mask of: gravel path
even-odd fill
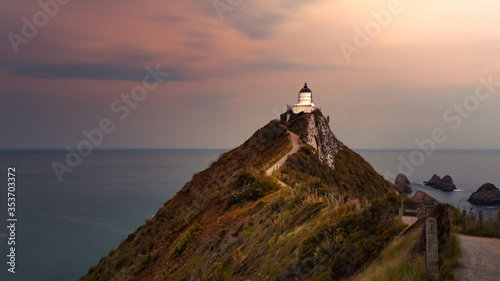
[[[300,137],[294,133],[290,131],[288,131],[288,132],[290,136],[290,140],[292,144],[292,150],[285,155],[276,163],[272,166],[265,172],[267,176],[271,176],[273,172],[279,169],[285,162],[289,156],[295,154],[300,148]]]
[[[462,252],[461,265],[463,266],[455,271],[459,281],[475,281],[479,280],[486,281],[500,281],[500,239],[468,236],[462,235],[458,235],[458,237]]]

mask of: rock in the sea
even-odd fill
[[[411,193],[412,191],[410,183],[405,174],[399,173],[401,174],[398,174],[395,180],[395,182],[394,184],[403,192],[407,193]]]
[[[442,186],[441,190],[444,191],[452,191],[457,188],[456,187],[454,183],[453,184],[453,179],[448,175],[447,175],[442,178]]]
[[[433,188],[439,189],[443,191],[452,191],[457,188],[456,187],[453,182],[453,179],[448,175],[445,176],[441,179],[438,175],[434,174],[430,180],[426,182],[425,183],[424,181],[425,185],[431,186]]]
[[[432,186],[430,187],[441,189],[442,187],[442,179],[436,174],[434,174],[430,180],[426,182],[425,181],[425,185]]]
[[[492,184],[490,183],[485,183],[475,192],[470,196],[469,200],[472,204],[484,206],[500,206],[500,193],[499,189]]]

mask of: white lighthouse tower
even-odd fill
[[[301,112],[307,113],[311,113],[314,109],[314,104],[312,98],[312,92],[308,87],[306,82],[304,86],[299,92],[298,99],[298,103],[293,105],[292,108],[292,113],[297,114]]]

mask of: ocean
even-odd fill
[[[209,163],[227,150],[97,150],[82,158],[82,162],[74,168],[74,172],[63,174],[63,181],[59,182],[51,165],[55,161],[66,163],[66,150],[0,150],[0,187],[0,207],[1,211],[0,232],[0,280],[47,281],[76,280],[132,232],[154,215],[158,209],[190,180],[193,174],[208,167]],[[474,151],[455,150],[451,151],[437,151],[418,162],[408,174],[414,193],[419,188],[439,200],[468,210],[474,206],[466,201],[470,194],[487,181],[500,187],[500,174],[498,170],[500,162],[500,151]],[[9,253],[7,221],[7,171],[9,167],[16,167],[16,237],[16,274],[8,273],[7,257]],[[402,159],[409,159],[412,150],[357,150],[381,174],[397,174]],[[453,178],[458,190],[453,192],[443,192],[423,186],[422,182],[431,178],[434,173],[442,177],[448,173]],[[487,213],[497,214],[498,208],[481,208]]]
[[[0,212],[1,216],[0,225],[0,280],[45,281],[55,281],[76,280],[83,275],[105,255],[147,220],[151,218],[159,208],[189,181],[194,173],[204,169],[225,150],[97,150],[84,157],[72,173],[64,173],[62,182],[59,182],[51,165],[54,160],[65,164],[66,150],[31,150],[17,151],[0,150],[0,186]],[[16,168],[16,237],[16,263],[15,274],[7,272],[8,239],[7,222],[7,169],[12,166]]]
[[[356,151],[375,168],[379,173],[392,182],[394,182],[394,178],[400,171],[405,173],[410,181],[413,192],[407,196],[411,196],[418,190],[422,190],[441,202],[450,204],[468,212],[472,209],[476,214],[478,210],[483,210],[485,217],[496,216],[500,208],[496,207],[478,207],[472,204],[467,201],[471,194],[477,190],[482,184],[489,182],[500,188],[500,175],[499,171],[500,163],[500,150],[439,150],[427,155],[420,151],[414,150],[360,150]],[[451,175],[458,190],[451,192],[444,192],[424,185],[423,182],[429,180],[435,173],[442,178],[446,175]]]

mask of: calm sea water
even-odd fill
[[[208,167],[209,162],[217,158],[224,150],[99,150],[83,158],[83,162],[70,174],[65,174],[62,184],[58,181],[51,167],[53,161],[64,161],[67,152],[46,150],[0,151],[0,202],[0,280],[47,281],[76,280],[127,236],[148,219],[189,180],[194,173]],[[461,201],[461,207],[473,207],[465,200],[485,181],[500,186],[500,151],[439,151],[430,156],[409,175],[414,191],[421,189],[441,201],[456,205]],[[7,241],[6,237],[7,195],[7,170],[9,166],[16,166],[16,215],[18,219],[16,227],[16,275],[7,273]],[[365,151],[357,151],[369,161],[380,174],[391,172],[397,174],[400,156],[408,158],[410,151]],[[450,193],[446,193],[423,186],[422,182],[429,179],[434,173],[443,176],[447,174],[452,176],[459,190]],[[482,208],[487,211],[499,209]]]
[[[211,160],[216,159],[223,150],[106,150],[96,151],[84,158],[81,164],[70,174],[65,174],[62,184],[58,181],[51,166],[52,161],[65,162],[66,151],[5,151],[0,151],[0,280],[47,281],[76,280],[112,249],[117,247],[119,243],[148,219],[189,180],[195,172],[205,169]],[[9,166],[16,166],[16,215],[18,219],[16,227],[16,274],[7,273],[7,221],[7,170]]]
[[[361,155],[381,174],[393,182],[394,178],[385,176],[391,174],[397,175],[400,170],[406,174],[411,184],[413,192],[408,196],[412,196],[417,190],[421,190],[425,192],[443,203],[448,203],[467,211],[474,207],[474,211],[483,210],[486,217],[495,216],[500,209],[497,207],[478,207],[469,203],[467,200],[482,184],[489,182],[500,188],[500,150],[445,150],[437,151],[432,154],[421,159],[415,156],[410,156],[413,150],[387,150],[383,151],[367,150],[356,151]],[[434,173],[442,177],[449,174],[452,178],[458,190],[451,192],[445,192],[425,186],[422,182],[430,180]],[[410,157],[414,157],[411,162]]]

